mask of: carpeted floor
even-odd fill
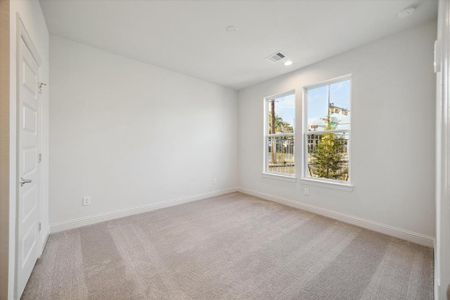
[[[37,264],[24,293],[23,299],[380,299],[433,299],[433,250],[306,212],[238,193],[222,196],[51,235],[42,258]]]

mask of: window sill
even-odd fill
[[[297,180],[296,176],[292,176],[279,174],[263,172],[262,175],[263,177],[272,179],[276,179],[285,181],[296,182]]]
[[[329,188],[347,191],[353,191],[354,187],[355,186],[350,183],[343,183],[330,181],[318,179],[308,178],[304,177],[300,179],[302,182],[319,186]]]

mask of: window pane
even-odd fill
[[[295,168],[294,145],[294,136],[283,136],[281,137],[267,137],[267,172],[283,174],[291,175],[295,174]]]
[[[325,129],[325,119],[327,115],[328,97],[328,86],[319,86],[321,87],[312,88],[307,90],[307,127],[308,131],[320,131]]]
[[[335,129],[340,130],[350,130],[350,80],[346,80],[344,81],[337,82],[330,85],[330,105],[329,107],[331,119],[335,125]]]
[[[307,90],[307,127],[308,131],[339,130],[350,130],[350,80],[341,81],[308,89]]]
[[[266,103],[267,107],[267,131],[269,134],[284,133],[294,133],[295,105],[295,94],[290,94],[288,95],[282,96],[271,99],[268,99]]]
[[[306,141],[307,149],[306,160],[307,164],[306,175],[310,177],[345,181],[349,181],[349,155],[348,151],[349,147],[349,132],[329,133],[322,133],[318,132],[306,134]]]

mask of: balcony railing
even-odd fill
[[[267,171],[272,173],[276,173],[290,175],[295,174],[295,157],[294,153],[295,148],[294,137],[293,135],[283,135],[281,136],[269,136],[267,142],[268,151],[267,152]]]

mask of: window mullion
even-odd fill
[[[266,134],[266,137],[286,137],[295,136],[295,134],[293,133],[279,133],[277,134]]]

